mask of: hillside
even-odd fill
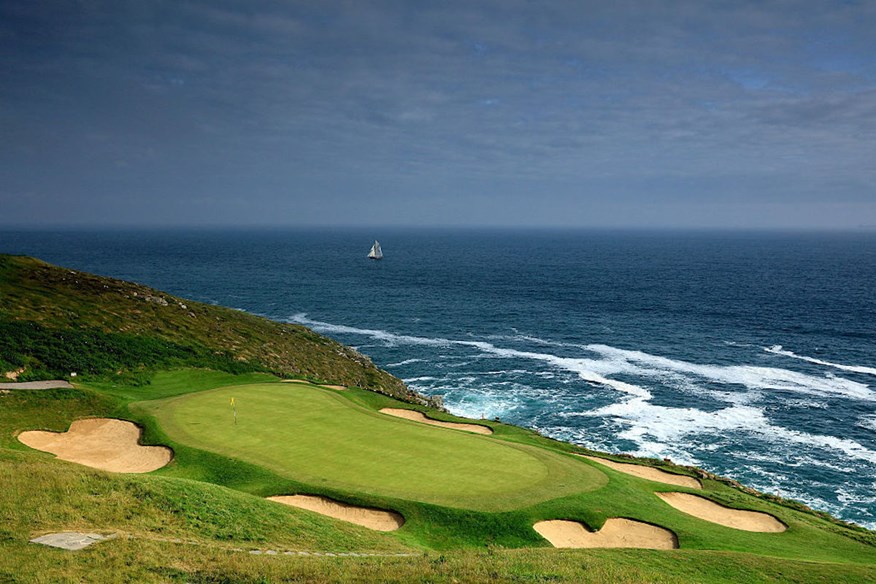
[[[329,383],[361,387],[405,399],[414,398],[401,381],[376,367],[368,358],[351,349],[299,325],[279,323],[238,311],[179,298],[145,286],[55,266],[29,257],[0,255],[0,372],[21,370],[18,380],[66,378],[72,373],[88,378],[148,379],[149,371],[176,366],[201,366],[232,372],[261,371],[283,376],[302,377]]]

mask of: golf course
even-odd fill
[[[260,384],[225,388],[143,404],[143,409],[155,416],[161,426],[175,441],[263,466],[284,477],[311,484],[331,484],[334,488],[477,510],[508,511],[526,504],[599,488],[608,482],[604,474],[592,467],[536,447],[506,442],[390,417],[359,406],[333,390],[299,385]],[[239,412],[236,423],[232,422],[230,403],[233,397]]]
[[[79,289],[58,292],[59,269],[27,259],[4,257],[0,263],[0,324],[6,332],[0,373],[12,372],[23,381],[61,379],[67,383],[23,385],[11,380],[0,388],[0,582],[298,582],[367,581],[390,582],[860,582],[876,580],[876,534],[691,467],[596,452],[497,421],[460,419],[412,394],[365,360],[310,333],[240,313],[186,301],[186,313],[173,308],[184,301],[150,289],[148,295],[167,299],[167,305],[147,302],[129,292],[132,285],[88,275],[78,275]],[[44,357],[65,338],[82,344],[79,359],[103,365],[73,378]],[[272,333],[315,358],[305,376],[270,364],[280,362]],[[255,344],[236,339],[239,353],[225,353],[207,344],[213,337],[204,322],[230,337],[245,327]],[[91,538],[82,550],[58,549],[30,541],[68,532]],[[149,309],[152,329],[136,317],[137,335],[113,329],[121,314]],[[47,306],[76,304],[77,326],[63,322],[69,311],[53,313]]]

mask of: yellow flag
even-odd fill
[[[235,404],[235,398],[233,397],[232,396],[230,400],[230,404],[233,408]]]

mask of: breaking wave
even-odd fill
[[[416,363],[423,362],[423,359],[411,358],[412,359],[407,359],[397,363],[390,363],[383,366],[386,368],[392,368],[399,367]]]
[[[364,335],[394,346],[403,344],[440,347],[457,346],[476,348],[484,354],[502,358],[513,358],[539,361],[560,369],[572,372],[585,382],[611,387],[622,393],[650,400],[652,393],[644,387],[610,378],[609,375],[628,374],[651,378],[664,378],[669,374],[693,376],[712,383],[741,386],[749,390],[780,390],[812,395],[832,395],[867,401],[876,401],[876,395],[866,384],[833,376],[816,376],[779,368],[748,365],[715,365],[699,364],[653,355],[639,351],[628,350],[597,344],[577,346],[584,351],[595,354],[598,358],[565,357],[547,353],[499,347],[487,341],[455,340],[438,337],[423,337],[399,334],[377,329],[364,329],[312,320],[304,314],[295,314],[290,320],[322,332]],[[676,380],[692,381],[684,378]]]
[[[839,364],[807,356],[798,355],[791,351],[785,350],[782,345],[774,345],[770,347],[764,347],[764,350],[770,353],[796,359],[814,364],[830,367],[848,372],[872,375],[876,375],[876,368],[864,366],[850,365]]]

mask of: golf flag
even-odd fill
[[[233,417],[235,426],[237,423],[237,415],[235,403],[235,398],[231,396],[230,400],[230,404],[232,408],[233,412]]]
[[[233,397],[232,396],[230,400],[230,404],[233,408],[235,405],[235,398]]]

